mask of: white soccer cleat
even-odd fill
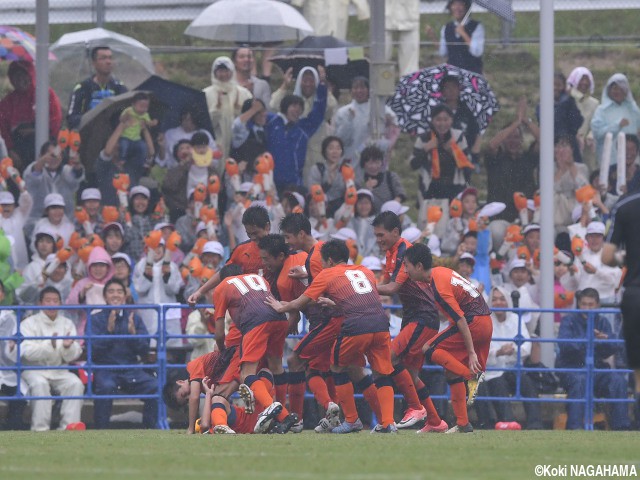
[[[340,408],[337,404],[333,402],[329,402],[326,412],[326,416],[325,417],[328,421],[331,427],[336,427],[340,425]]]
[[[226,425],[215,425],[213,429],[213,433],[216,434],[236,434],[236,432],[228,426]]]
[[[249,415],[255,411],[255,398],[253,392],[248,385],[243,383],[239,385],[238,389],[238,393],[245,405],[245,410]]]
[[[320,434],[325,433],[332,433],[332,428],[334,428],[331,424],[329,420],[326,418],[322,418],[314,429],[315,432]]]
[[[278,402],[273,402],[270,406],[265,409],[258,417],[258,419],[254,428],[254,433],[268,433],[271,428],[273,424],[274,419],[279,415],[283,408],[283,406]]]

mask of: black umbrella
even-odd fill
[[[315,67],[319,65],[325,65],[325,49],[334,48],[345,48],[354,47],[352,43],[340,40],[332,36],[307,36],[302,41],[295,45],[279,51],[269,59],[285,72],[291,67],[295,78],[303,67]],[[327,76],[329,80],[340,88],[350,88],[352,79],[357,76],[369,77],[369,62],[366,58],[353,61],[349,60],[346,65],[328,65],[327,70]]]

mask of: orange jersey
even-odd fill
[[[227,264],[233,264],[241,266],[244,274],[255,274],[262,275],[263,269],[264,268],[257,243],[248,240],[237,245],[232,252]]]
[[[276,282],[277,288],[277,295],[274,291],[275,296],[280,300],[287,301],[291,301],[297,298],[304,293],[306,286],[298,279],[289,277],[289,271],[295,266],[303,266],[308,255],[304,252],[299,252],[288,256],[283,265]]]
[[[310,284],[317,275],[323,270],[321,252],[321,248],[324,243],[323,241],[318,241],[311,249],[308,253],[308,256],[305,265],[307,271],[309,276],[309,282]]]
[[[476,316],[490,315],[490,310],[482,296],[471,283],[456,272],[446,267],[433,267],[431,274],[431,286],[438,306],[451,322],[455,323],[459,318],[464,317],[470,320]]]
[[[383,309],[378,296],[374,274],[368,269],[359,265],[352,265],[340,264],[321,271],[303,294],[315,301],[323,294],[335,302],[340,313],[345,317],[342,326],[342,334],[351,336],[366,333],[375,333],[389,330],[389,321]]]
[[[201,381],[205,376],[211,378],[214,383],[217,383],[224,372],[232,356],[233,352],[230,351],[222,354],[216,350],[191,360],[186,366],[190,382],[197,381]]]
[[[262,277],[255,274],[244,274],[226,278],[217,286],[214,292],[214,302],[216,319],[224,318],[227,309],[234,323],[243,335],[255,327],[265,322],[286,320],[286,315],[278,313],[264,303],[270,293],[269,283]]]

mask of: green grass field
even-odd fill
[[[593,465],[629,464],[640,470],[640,456],[637,433],[540,431],[505,432],[485,431],[469,434],[416,436],[415,431],[405,431],[396,436],[372,436],[365,432],[341,436],[308,433],[287,435],[189,436],[179,432],[122,430],[118,431],[54,432],[39,434],[24,432],[0,432],[0,479],[99,479],[134,478],[139,480],[164,478],[285,479],[404,480],[428,478],[469,479],[535,479],[534,467],[539,464],[564,465],[576,464]]]

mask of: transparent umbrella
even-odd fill
[[[51,62],[50,73],[51,85],[61,98],[63,105],[67,103],[73,86],[78,82],[89,76],[92,72],[92,66],[90,56],[92,49],[97,46],[109,46],[113,52],[114,62],[114,76],[131,89],[142,82],[155,72],[150,50],[146,45],[131,37],[101,28],[96,28],[65,34],[51,46],[51,52],[55,54],[56,60]]]

